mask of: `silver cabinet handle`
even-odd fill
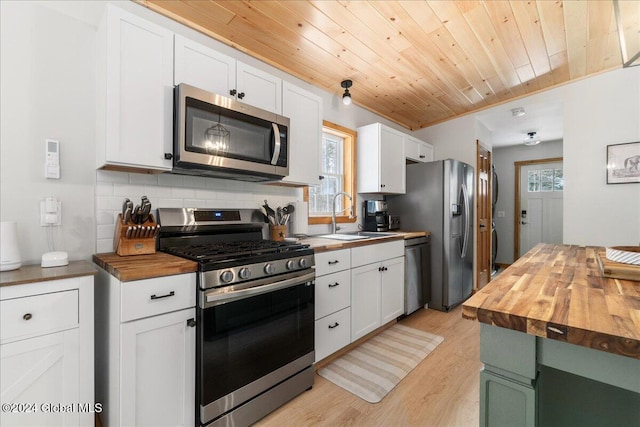
[[[271,161],[271,165],[276,165],[279,157],[281,148],[280,133],[278,125],[276,123],[272,123],[272,126],[274,134],[274,143],[275,143],[273,155]]]

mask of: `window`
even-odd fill
[[[355,203],[355,154],[356,132],[324,120],[320,159],[320,173],[323,178],[319,186],[305,188],[304,196],[309,205],[309,224],[323,224],[331,222],[333,197],[337,192],[345,192],[351,195]],[[336,200],[336,212],[337,222],[356,222],[357,207],[354,205],[354,218],[350,219],[348,209],[351,205],[348,197],[342,196]]]
[[[533,170],[528,172],[528,192],[540,192],[559,191],[563,191],[564,187],[563,169],[543,169],[541,170]]]

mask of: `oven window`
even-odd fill
[[[314,285],[311,282],[304,284],[205,309],[201,326],[202,342],[199,355],[202,366],[200,390],[203,405],[210,403],[312,351],[314,340]]]
[[[185,147],[187,151],[265,164],[270,164],[273,151],[273,131],[271,122],[228,109],[187,98],[186,103],[186,124]]]

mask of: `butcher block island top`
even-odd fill
[[[602,275],[596,256],[605,249],[598,247],[567,245],[539,244],[518,260],[463,304],[463,317],[483,323],[624,356],[640,359],[640,282],[636,281],[607,278]]]

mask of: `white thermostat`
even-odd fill
[[[46,149],[45,172],[45,178],[50,179],[60,179],[59,142],[58,140],[48,139],[46,141]]]

